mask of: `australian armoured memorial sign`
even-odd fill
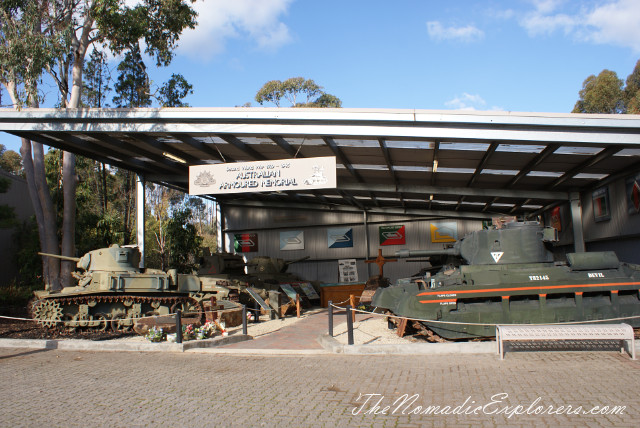
[[[245,162],[189,166],[189,194],[194,195],[251,192],[261,192],[295,190],[295,191],[336,187],[336,157],[316,157],[308,158]]]

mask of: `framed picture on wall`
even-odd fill
[[[593,207],[594,219],[597,222],[608,220],[610,219],[610,211],[609,196],[608,187],[604,187],[594,191],[592,194]]]
[[[258,233],[245,233],[243,234],[234,234],[234,249],[236,253],[253,252],[258,252]]]
[[[627,198],[628,214],[636,214],[640,213],[640,173],[626,180],[626,190]]]

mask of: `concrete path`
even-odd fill
[[[220,347],[222,349],[264,349],[287,350],[319,350],[323,349],[317,339],[321,335],[328,332],[328,311],[324,310],[309,315],[305,318],[295,323],[263,336],[257,337],[249,341],[240,342]]]
[[[0,390],[3,399],[0,414],[1,425],[9,427],[84,427],[88,426],[131,427],[179,426],[200,427],[450,427],[637,427],[640,420],[640,363],[613,352],[562,353],[558,352],[514,353],[502,362],[494,355],[367,356],[338,354],[277,356],[252,356],[188,353],[105,352],[20,349],[1,348],[0,353]]]

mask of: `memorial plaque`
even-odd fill
[[[299,285],[301,289],[308,298],[312,300],[319,299],[320,297],[317,293],[316,291],[311,284],[307,282],[302,282],[304,283],[299,283]]]
[[[271,307],[259,296],[256,290],[250,287],[247,287],[246,290],[251,296],[259,305],[263,310],[270,311]]]

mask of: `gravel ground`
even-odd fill
[[[353,323],[354,335],[354,344],[406,344],[416,341],[410,337],[400,338],[396,333],[396,329],[388,330],[386,317],[377,315],[358,315],[362,318]],[[343,344],[347,344],[348,340],[346,321],[342,323],[334,326],[334,339]]]

